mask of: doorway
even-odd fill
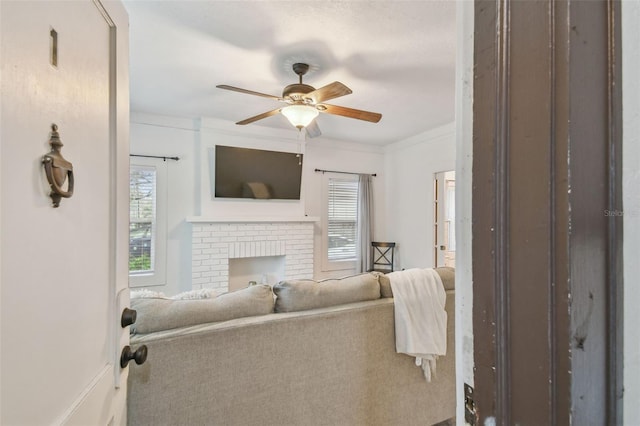
[[[444,171],[435,174],[434,183],[434,261],[435,267],[445,266],[455,268],[455,252],[456,248],[455,229],[455,171]]]

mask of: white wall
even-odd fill
[[[193,120],[134,113],[131,117],[130,137],[131,141],[130,154],[155,155],[173,157],[179,157],[180,161],[168,160],[164,164],[167,168],[167,198],[168,202],[167,221],[167,245],[166,286],[152,289],[172,294],[191,289],[191,226],[184,220],[186,216],[193,215],[198,194],[195,183],[200,176],[196,176],[193,165],[197,158],[196,143],[197,127]],[[133,156],[131,162],[136,160]]]
[[[385,158],[387,211],[387,228],[382,240],[396,242],[396,269],[404,269],[416,267],[434,267],[434,173],[455,169],[456,154],[455,127],[452,123],[387,146]]]
[[[191,225],[185,222],[185,218],[191,216],[218,217],[292,217],[311,216],[320,217],[325,213],[321,202],[322,175],[313,171],[317,168],[360,173],[377,173],[378,177],[373,179],[374,197],[374,236],[385,234],[384,151],[381,147],[332,140],[322,137],[301,141],[296,130],[274,129],[257,126],[238,126],[230,122],[207,118],[196,120],[133,113],[131,127],[131,152],[139,154],[181,157],[178,162],[169,161],[168,218],[168,234],[169,242],[167,271],[168,285],[154,290],[170,294],[191,289]],[[216,144],[288,152],[304,152],[301,200],[241,200],[215,199],[211,196],[210,151]],[[321,271],[321,231],[319,221],[315,227],[315,267],[314,277],[321,278],[351,274],[355,270]]]
[[[640,1],[622,1],[623,92],[623,202],[624,214],[623,218],[624,234],[624,337],[624,424],[633,424],[640,416],[640,348],[636,314],[640,301],[640,287],[637,280],[640,275],[640,264],[637,260],[640,252],[640,105],[640,83],[638,79],[640,75],[640,33],[636,28],[640,18]]]

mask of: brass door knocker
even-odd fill
[[[51,128],[52,130],[50,140],[51,150],[48,154],[44,155],[42,162],[44,165],[46,176],[51,188],[50,196],[53,203],[53,207],[59,207],[61,198],[69,198],[73,195],[74,183],[73,168],[72,163],[64,159],[60,151],[63,145],[59,136],[57,124],[52,124]],[[62,187],[68,178],[67,191],[63,190]]]

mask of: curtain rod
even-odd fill
[[[181,159],[180,158],[176,156],[172,157],[166,156],[143,155],[137,154],[130,154],[130,157],[137,157],[150,158],[154,158],[163,159],[163,161],[170,160],[178,161]]]
[[[323,173],[328,172],[333,173],[348,174],[352,174],[357,175],[361,173],[350,172],[338,171],[329,170],[315,169],[315,172],[321,172]],[[375,177],[378,175],[375,173],[371,174],[368,175]]]

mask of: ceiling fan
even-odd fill
[[[291,84],[285,87],[281,96],[271,95],[226,85],[216,85],[217,88],[273,99],[288,105],[237,122],[238,125],[245,125],[281,113],[289,120],[291,124],[301,130],[305,128],[310,137],[319,136],[321,133],[314,119],[318,116],[320,112],[377,123],[383,115],[377,113],[323,103],[326,101],[353,93],[350,88],[337,81],[317,89],[302,82],[302,77],[309,71],[309,65],[304,63],[294,63],[292,67],[294,72],[299,76],[299,83]]]

